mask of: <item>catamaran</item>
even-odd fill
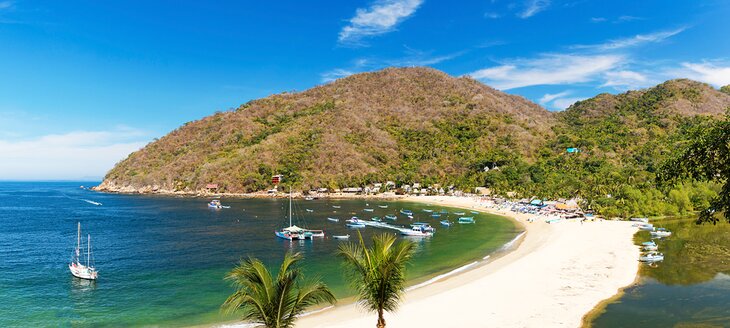
[[[81,247],[81,231],[80,222],[78,223],[77,240],[77,245],[72,256],[71,262],[69,265],[69,269],[73,276],[83,279],[90,280],[96,280],[98,276],[98,272],[95,268],[93,264],[93,260],[91,257],[91,246],[90,235],[87,235],[87,246],[86,263],[85,265],[81,263],[81,253],[80,255]]]
[[[290,188],[289,213],[289,227],[281,229],[282,230],[275,231],[275,235],[280,238],[288,240],[296,240],[311,239],[314,237],[324,237],[325,235],[324,230],[311,230],[298,227],[292,224],[292,194]]]

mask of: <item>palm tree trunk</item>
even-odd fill
[[[376,325],[377,328],[384,328],[386,327],[386,323],[384,318],[383,315],[383,311],[382,309],[378,309],[378,321]]]

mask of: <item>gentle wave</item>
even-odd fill
[[[411,286],[406,289],[406,291],[410,291],[419,288],[429,285],[446,277],[450,276],[468,269],[469,268],[479,263],[476,261],[458,268],[443,274],[437,276],[422,283]]]
[[[526,233],[527,232],[523,231],[515,237],[510,241],[509,242],[504,244],[499,250],[500,251],[502,251],[510,249],[518,239]]]

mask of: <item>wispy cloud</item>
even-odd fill
[[[501,15],[499,13],[495,12],[488,12],[484,14],[484,17],[492,19],[497,19],[501,17]]]
[[[633,21],[642,20],[645,18],[635,16],[627,15],[621,15],[623,16],[619,16],[615,21],[614,19],[614,23],[630,22]]]
[[[607,19],[603,17],[591,17],[591,22],[595,23],[599,23],[607,21]]]
[[[544,54],[536,58],[511,60],[502,65],[478,70],[468,74],[474,78],[478,79],[500,90],[504,90],[537,85],[558,85],[593,81],[604,73],[616,69],[624,57],[620,55],[583,55],[561,54]]]
[[[145,133],[138,130],[126,128],[121,128],[111,131],[75,131],[62,134],[51,134],[23,140],[7,140],[0,139],[0,152],[4,160],[0,160],[0,179],[71,179],[90,176],[103,176],[117,162],[132,152],[139,149],[145,145],[148,138]]]
[[[579,101],[584,100],[587,98],[585,97],[572,97],[568,98],[559,98],[553,101],[552,104],[553,108],[563,110],[569,107],[573,104]]]
[[[547,9],[551,3],[550,0],[527,0],[525,3],[525,8],[520,12],[519,12],[517,16],[524,19],[531,17]]]
[[[622,70],[618,71],[612,71],[604,73],[605,82],[599,87],[612,87],[619,90],[632,89],[636,89],[646,87],[654,83],[646,75],[638,72],[627,70]]]
[[[670,70],[669,74],[673,77],[684,77],[710,84],[716,87],[722,87],[720,86],[730,85],[730,66],[721,66],[716,64],[704,62],[699,63],[683,62],[680,69]]]
[[[15,2],[7,0],[9,1],[0,1],[0,10],[3,10],[12,8]]]
[[[544,105],[558,98],[561,98],[567,96],[572,93],[570,92],[572,91],[564,91],[559,93],[553,94],[546,94],[542,97],[540,98],[539,103]]]
[[[321,82],[326,83],[331,82],[340,78],[346,77],[348,76],[356,73],[355,71],[338,68],[325,72],[321,74]]]
[[[357,58],[348,68],[336,68],[321,74],[321,82],[327,83],[343,77],[362,72],[374,70],[390,66],[395,66],[399,67],[408,66],[430,66],[459,57],[467,51],[461,51],[443,55],[436,55],[429,51],[424,51],[406,47],[403,57],[392,59],[366,58]]]
[[[665,40],[686,30],[686,26],[672,30],[662,31],[646,34],[638,34],[632,37],[610,40],[604,43],[592,45],[577,45],[571,47],[575,49],[593,49],[602,51],[613,50],[636,46],[648,43],[657,43]]]
[[[340,31],[338,40],[341,44],[356,45],[362,45],[362,38],[383,34],[394,30],[395,26],[404,20],[413,15],[423,2],[423,0],[380,0],[373,3],[367,8],[358,8],[354,17],[349,20],[349,24]]]

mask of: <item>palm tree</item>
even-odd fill
[[[292,327],[295,319],[309,306],[324,303],[334,304],[336,299],[327,286],[318,280],[303,282],[302,272],[297,264],[302,258],[300,253],[287,253],[280,267],[278,274],[275,278],[259,259],[251,258],[243,260],[231,271],[226,275],[225,279],[231,281],[236,290],[223,304],[222,308],[229,312],[241,311],[244,320],[249,320],[267,327],[283,328]]]
[[[373,245],[370,249],[365,246],[362,236],[358,232],[360,244],[350,243],[340,245],[337,255],[343,258],[352,285],[357,291],[357,297],[362,305],[368,310],[377,312],[378,316],[376,327],[381,328],[385,327],[384,311],[395,311],[405,289],[405,267],[414,254],[415,246],[412,242],[405,241],[397,243],[395,235],[384,234],[373,237]]]

